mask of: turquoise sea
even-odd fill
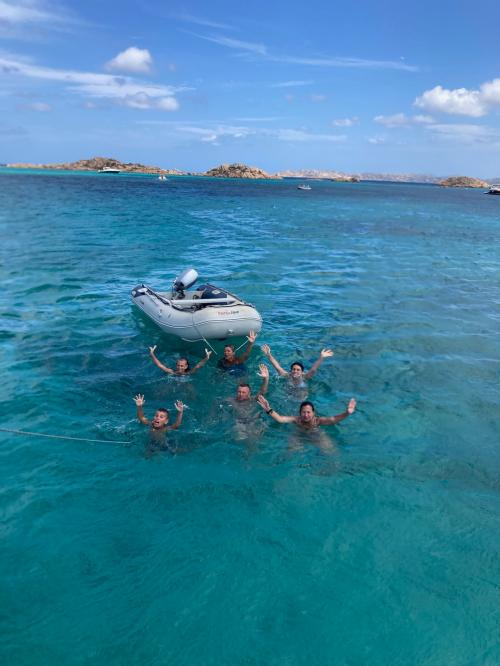
[[[311,192],[297,191],[295,181],[241,181],[178,177],[164,183],[147,176],[4,171],[0,171],[1,280],[0,303],[1,455],[0,662],[7,665],[243,665],[247,666],[334,665],[496,665],[500,662],[499,636],[500,580],[500,443],[499,439],[500,199],[474,190],[451,190],[425,185],[313,182]],[[358,399],[358,411],[338,426],[324,429],[327,445],[320,448],[314,439],[297,441],[293,426],[277,424],[260,411],[250,437],[242,437],[225,399],[235,394],[237,378],[218,374],[213,359],[187,383],[168,378],[149,359],[147,347],[156,343],[160,360],[173,366],[181,349],[132,309],[129,290],[140,282],[165,290],[179,271],[193,265],[204,278],[256,304],[265,322],[247,366],[250,385],[256,391],[264,341],[285,367],[298,358],[309,368],[323,346],[335,349],[309,385],[309,397],[323,416],[342,412],[350,396]],[[151,449],[147,429],[135,420],[134,394],[146,394],[146,415],[181,398],[188,406],[182,428],[170,436],[168,450]],[[298,401],[272,371],[269,400],[282,414],[296,414]],[[86,441],[13,434],[6,429],[80,438]],[[187,349],[191,362],[199,360],[202,348]]]

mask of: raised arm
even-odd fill
[[[333,356],[334,352],[329,349],[322,349],[318,358],[310,369],[305,375],[306,378],[311,378],[316,372],[325,358]]]
[[[355,411],[356,407],[356,400],[353,398],[351,398],[345,411],[342,413],[335,416],[327,417],[319,417],[317,422],[321,425],[333,425],[343,420],[349,416]]]
[[[257,396],[263,395],[267,392],[269,383],[269,371],[266,365],[262,363],[263,364],[259,364],[259,373],[257,373],[262,379],[262,383]]]
[[[210,357],[212,353],[213,352],[205,348],[205,352],[206,356],[202,359],[194,366],[190,372],[190,375],[194,373],[206,364]]]
[[[144,416],[143,407],[145,402],[144,395],[138,394],[133,399],[136,405],[137,409],[137,417],[140,422],[145,425],[149,425],[150,421]]]
[[[236,359],[237,363],[243,363],[249,357],[257,336],[255,332],[251,329],[247,337],[248,342],[247,347],[244,353]]]
[[[263,395],[259,395],[257,400],[260,405],[267,413],[269,415],[275,420],[280,423],[292,423],[296,422],[296,417],[292,416],[283,416],[274,411],[270,406],[268,401]]]
[[[153,361],[160,369],[169,374],[174,374],[174,371],[163,364],[159,361],[155,354],[155,351],[157,347],[155,344],[153,347],[149,347],[149,352],[151,357]]]
[[[176,420],[173,425],[168,427],[169,430],[174,430],[178,429],[182,422],[183,415],[184,405],[180,400],[175,401],[175,405],[177,412],[177,416]]]
[[[288,375],[288,372],[284,370],[277,360],[274,357],[271,352],[269,345],[263,343],[262,350],[264,354],[268,359],[275,369],[276,369],[280,376],[284,376]]]

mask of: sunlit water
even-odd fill
[[[1,657],[4,664],[153,664],[338,665],[393,664],[498,664],[500,456],[498,418],[500,286],[500,200],[477,191],[412,185],[313,183],[311,192],[298,191],[293,181],[246,181],[128,176],[2,172],[0,176],[0,211],[2,268],[0,354],[2,427],[99,441],[60,440],[1,432]],[[338,426],[323,429],[324,440],[297,438],[294,426],[277,424],[256,407],[254,419],[241,428],[227,399],[235,395],[238,378],[217,373],[213,359],[187,383],[166,377],[149,359],[147,347],[156,343],[160,360],[172,366],[181,350],[131,308],[129,289],[141,282],[167,289],[177,271],[194,265],[202,277],[256,304],[265,323],[249,362],[247,378],[256,393],[261,344],[266,341],[285,368],[296,358],[310,368],[322,347],[334,348],[307,389],[322,416],[342,412],[350,396],[358,400],[358,411]],[[169,436],[166,451],[148,445],[148,430],[135,420],[134,394],[146,394],[146,415],[181,398],[188,406],[181,430]],[[299,403],[272,369],[269,401],[280,413],[295,414]],[[201,347],[187,349],[192,364],[200,358]]]

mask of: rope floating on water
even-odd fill
[[[41,437],[57,439],[61,439],[77,441],[99,443],[103,443],[130,444],[130,441],[108,440],[103,440],[83,438],[61,435],[57,435],[42,433],[27,431],[3,428],[0,428],[0,431],[15,434]]]

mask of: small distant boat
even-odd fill
[[[500,195],[500,187],[492,187],[484,194],[496,195]]]
[[[297,189],[302,190],[310,190],[312,189],[310,185],[306,184],[302,184],[298,186],[297,185]]]
[[[189,291],[198,278],[198,273],[194,268],[185,269],[174,281],[170,292],[156,292],[144,284],[135,287],[131,293],[133,303],[166,333],[176,336],[183,340],[191,342],[210,339],[219,340],[246,336],[252,330],[258,333],[262,326],[262,317],[252,305],[243,301],[233,294],[210,284],[202,284]]]
[[[121,172],[121,170],[117,168],[113,167],[104,167],[98,171],[98,173],[115,174],[120,174]]]
[[[166,176],[162,174],[157,178],[161,181],[166,181],[168,180]]]

